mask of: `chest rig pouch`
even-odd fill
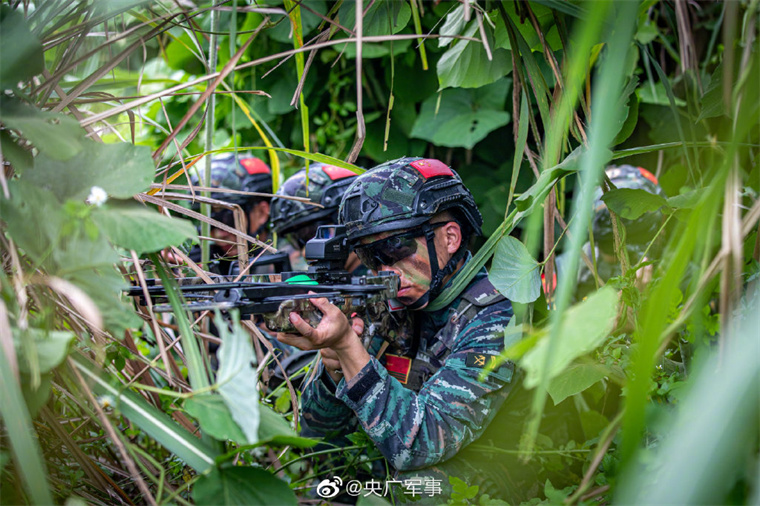
[[[449,307],[447,314],[447,322],[434,334],[430,334],[433,327],[422,324],[419,347],[410,364],[406,363],[399,364],[399,360],[409,360],[402,357],[396,358],[392,356],[386,356],[386,366],[389,370],[394,366],[408,369],[408,374],[399,375],[391,372],[393,376],[400,380],[404,386],[418,393],[423,384],[441,368],[454,347],[455,341],[462,331],[478,313],[489,306],[503,301],[507,299],[497,291],[486,277],[467,287],[463,293],[459,302],[456,306]],[[406,375],[406,383],[402,380]]]

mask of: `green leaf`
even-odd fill
[[[363,15],[363,36],[379,36],[395,34],[401,31],[408,25],[412,15],[410,5],[406,2],[364,2],[365,6],[370,5],[370,6]],[[356,12],[356,2],[344,2],[339,12],[340,18],[344,22],[344,26],[352,30],[355,28]]]
[[[40,373],[46,373],[51,371],[62,363],[68,354],[70,346],[76,336],[72,332],[64,331],[48,331],[37,328],[30,328],[26,330],[26,337],[34,340],[34,346],[28,348],[35,350],[37,355],[36,359]],[[30,372],[26,367],[27,360],[19,360],[19,367],[22,372]],[[23,353],[24,347],[18,352]]]
[[[444,22],[439,32],[440,37],[438,41],[438,47],[444,47],[450,45],[455,39],[451,37],[454,36],[459,35],[466,23],[464,16],[465,9],[463,4],[460,4],[447,14]]]
[[[13,370],[9,361],[4,347],[0,345],[0,417],[3,423],[8,442],[13,453],[16,470],[27,492],[32,503],[43,504],[54,504],[47,485],[47,476],[44,461],[37,440],[34,428],[18,382],[12,372]]]
[[[286,483],[262,469],[250,467],[232,467],[221,469],[213,469],[209,474],[202,477],[196,483],[193,490],[193,499],[198,506],[223,504],[228,506],[241,505],[297,505],[296,496]]]
[[[40,377],[40,384],[38,388],[34,388],[31,380],[22,382],[22,392],[30,414],[32,418],[36,418],[39,412],[49,399],[52,388],[52,374],[42,374]]]
[[[114,386],[105,378],[101,376],[97,368],[86,359],[75,354],[72,358],[74,365],[80,372],[86,381],[91,382],[94,391],[100,395],[107,395],[113,398],[119,411],[127,418],[200,474],[215,466],[215,459],[218,455],[218,451],[208,447],[199,439],[180,426],[166,414],[148,403],[144,398],[132,391],[123,389],[123,385]]]
[[[653,87],[650,83],[646,83],[637,90],[637,92],[642,103],[657,105],[669,106],[670,102],[668,96],[668,92],[665,86],[662,82],[658,82]],[[674,97],[675,106],[685,106],[686,102],[679,98]]]
[[[64,211],[52,193],[20,179],[8,182],[11,199],[4,199],[0,193],[0,215],[7,226],[6,230],[8,234],[24,252],[37,262],[41,262],[57,243],[65,217]]]
[[[228,329],[228,324],[218,313],[215,318],[216,325],[219,330],[222,343],[218,351],[219,368],[217,376],[218,389],[233,417],[245,435],[248,444],[256,443],[259,439],[259,398],[257,386],[258,378],[253,365],[255,358],[249,335],[241,328],[238,313],[233,311],[232,331]]]
[[[726,114],[723,92],[723,66],[721,62],[711,76],[710,83],[700,100],[701,106],[701,111],[697,121],[698,122],[704,119],[716,117]]]
[[[438,105],[438,95],[433,95],[423,102],[422,109],[413,127],[411,136],[429,141],[439,146],[472,148],[491,132],[508,123],[511,117],[504,109],[510,80],[505,78],[495,83],[476,89],[446,89],[441,92],[440,108]]]
[[[624,108],[626,111],[626,116],[617,135],[612,145],[619,145],[629,138],[635,129],[639,118],[638,112],[639,108],[639,99],[635,92],[633,94],[633,87],[630,94],[626,96],[624,92],[623,99],[627,99],[627,103]],[[633,79],[630,83],[636,83],[638,79]]]
[[[636,220],[646,213],[655,211],[663,206],[667,206],[668,202],[662,196],[650,193],[642,189],[618,188],[605,193],[601,198],[611,210],[623,218],[631,220]]]
[[[151,149],[146,146],[135,146],[126,143],[112,144],[97,143],[92,141],[84,141],[83,150],[72,158],[64,161],[54,159],[44,155],[38,156],[35,161],[35,168],[24,175],[25,179],[53,192],[61,202],[68,199],[83,200],[88,196],[93,186],[102,187],[111,197],[128,198],[148,188],[152,181],[155,169],[151,156]]]
[[[268,443],[276,445],[287,445],[302,448],[308,448],[316,445],[318,441],[314,439],[300,437],[291,427],[283,415],[276,413],[273,409],[260,403],[259,408],[260,421],[258,433],[260,443]]]
[[[8,131],[0,131],[0,145],[2,145],[3,156],[13,167],[16,174],[22,174],[33,166],[33,159],[31,151],[22,147],[9,135]]]
[[[547,390],[555,405],[558,404],[568,397],[579,393],[585,390],[600,380],[605,377],[606,373],[603,367],[597,365],[581,364],[573,364],[564,371],[550,381]]]
[[[47,112],[26,105],[13,99],[0,95],[0,120],[8,127],[17,130],[43,154],[57,160],[68,160],[80,153],[85,143],[85,132],[76,120],[69,116]]]
[[[489,273],[489,278],[498,291],[510,300],[521,303],[527,303],[535,301],[539,296],[541,287],[539,270],[541,266],[532,257],[523,243],[512,236],[505,236],[499,242],[493,260],[492,267]]]
[[[138,255],[148,252],[154,252],[172,245],[179,245],[188,238],[196,238],[196,229],[189,221],[177,218],[171,218],[161,215],[155,211],[144,207],[133,208],[99,209],[93,211],[92,217],[99,228],[110,240],[114,245],[136,251]]]
[[[489,60],[482,43],[469,40],[457,40],[451,48],[442,55],[437,64],[437,72],[439,79],[440,89],[451,88],[478,88],[495,82],[512,72],[512,61],[510,51],[494,47],[492,36],[488,36],[489,43],[492,48],[492,60]],[[468,37],[474,37],[478,29],[478,22],[472,21],[464,34]],[[490,35],[491,28],[486,24],[487,35]]]
[[[44,69],[43,47],[37,37],[31,33],[22,14],[6,5],[1,5],[0,10],[0,89],[6,89],[15,88],[20,81],[25,81],[41,73]]]
[[[320,0],[309,0],[308,5],[309,9],[301,9],[300,15],[302,35],[307,35],[319,25],[322,19],[318,14],[324,15],[328,12],[324,1]],[[276,41],[285,44],[293,45],[292,24],[289,19],[285,18],[275,26],[267,30],[267,36]],[[281,17],[277,16],[274,21],[279,21]],[[352,16],[351,21],[355,20]],[[257,28],[254,25],[252,29]],[[310,11],[315,11],[317,14]]]
[[[230,440],[242,445],[246,444],[246,438],[237,423],[233,420],[230,412],[221,396],[213,394],[202,394],[193,396],[185,402],[184,406],[187,412],[196,419],[200,424],[202,431],[220,440]]]
[[[618,297],[614,289],[606,286],[590,296],[584,301],[568,309],[563,319],[558,334],[562,338],[556,341],[556,348],[552,350],[552,359],[548,371],[544,371],[546,364],[546,355],[549,351],[547,338],[543,339],[532,349],[523,356],[520,365],[526,372],[525,384],[526,388],[533,388],[538,385],[543,373],[550,380],[558,376],[575,359],[590,352],[602,343],[612,330],[617,313]]]

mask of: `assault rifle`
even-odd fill
[[[178,288],[185,298],[184,309],[191,311],[219,310],[223,313],[238,309],[242,318],[258,315],[271,331],[298,333],[288,318],[291,312],[296,312],[313,326],[317,326],[323,315],[308,299],[318,297],[326,298],[348,316],[359,316],[366,322],[363,337],[366,346],[378,330],[382,328],[382,337],[391,344],[395,353],[403,354],[409,348],[411,327],[407,313],[395,299],[399,284],[398,275],[390,272],[380,272],[375,275],[353,276],[344,268],[349,252],[344,226],[319,226],[315,237],[306,244],[305,255],[309,266],[306,272],[284,272],[278,275],[249,275],[235,282],[230,276],[213,276],[214,283],[207,283],[200,278],[178,278]],[[160,285],[160,280],[148,279],[147,291],[156,312],[172,312],[164,286]],[[127,290],[127,295],[139,297],[142,305],[146,305],[142,287],[134,286]]]

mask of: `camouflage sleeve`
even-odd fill
[[[354,413],[346,404],[335,396],[336,386],[333,380],[324,370],[324,366],[321,362],[317,373],[313,379],[302,389],[300,422],[301,426],[301,435],[307,437],[323,437],[327,440],[333,440],[355,431],[356,422]]]
[[[396,469],[401,471],[423,468],[449,459],[465,446],[481,435],[505,400],[511,388],[514,365],[509,363],[490,374],[481,382],[479,377],[490,355],[498,355],[503,349],[503,332],[512,313],[489,308],[473,319],[458,336],[455,347],[441,368],[424,383],[419,393],[409,390],[389,374],[375,358],[348,384],[341,381],[336,394],[354,411],[365,430],[381,452]]]

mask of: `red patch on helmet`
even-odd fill
[[[658,185],[658,180],[655,175],[654,175],[649,171],[641,167],[637,167],[641,175],[656,185]]]
[[[408,164],[417,170],[426,179],[436,176],[452,176],[454,175],[452,171],[447,165],[440,161],[435,159],[422,159]]]
[[[246,170],[249,175],[258,174],[271,174],[271,170],[267,164],[261,160],[257,158],[246,158],[244,159],[240,159],[241,164]]]
[[[349,177],[355,177],[357,174],[347,169],[337,167],[330,165],[323,165],[322,168],[323,172],[333,181],[344,178]]]

